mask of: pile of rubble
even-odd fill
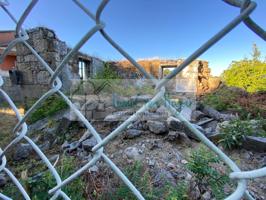
[[[166,183],[170,183],[175,186],[182,181],[188,182],[190,193],[189,199],[201,199],[204,195],[204,199],[214,199],[210,190],[202,191],[199,187],[195,185],[194,175],[185,167],[189,161],[187,151],[198,147],[200,144],[197,139],[184,124],[172,116],[162,104],[160,107],[151,109],[145,112],[116,139],[110,142],[105,148],[105,152],[112,161],[122,168],[128,165],[132,164],[136,161],[140,161],[146,166],[152,174],[152,181],[156,187],[163,187]],[[53,163],[59,159],[61,153],[74,156],[78,158],[80,162],[78,165],[82,166],[92,159],[93,154],[91,149],[98,143],[88,130],[86,130],[83,124],[78,121],[73,120],[69,114],[69,109],[58,113],[51,118],[42,119],[29,127],[29,134]],[[213,141],[219,140],[221,126],[238,117],[236,115],[221,113],[207,106],[197,106],[194,111],[188,107],[182,107],[181,112],[196,128]],[[125,109],[123,110],[110,113],[105,117],[103,121],[92,121],[93,125],[102,138],[106,137],[113,130],[136,112],[131,109]],[[242,157],[245,163],[244,168],[266,165],[266,157],[265,153],[257,153],[243,149],[237,153],[237,158]],[[29,158],[34,159],[32,146],[26,144],[19,144],[12,156],[15,161],[24,160]],[[88,173],[101,176],[103,171],[110,168],[100,161],[88,170]],[[265,138],[256,143],[248,142],[253,144],[253,148],[265,148]],[[257,190],[263,191],[265,187],[262,182],[256,182],[253,187]],[[0,186],[5,184],[5,177],[0,175]],[[148,98],[138,96],[139,100],[147,100]],[[222,170],[226,170],[225,166],[221,165]],[[230,194],[230,191],[225,192]],[[33,176],[38,178],[39,176]]]

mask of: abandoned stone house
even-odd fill
[[[48,84],[50,75],[28,48],[23,44],[18,44],[6,57],[0,67],[0,75],[4,77],[5,81],[4,88],[15,101],[23,101],[27,98],[38,98],[51,88]],[[211,76],[207,61],[195,60],[174,79],[170,84],[175,92],[185,92],[202,93],[217,88],[220,82],[218,78]],[[29,36],[28,42],[47,63],[52,69],[56,68],[71,49],[66,44],[57,37],[54,31],[43,27],[37,27],[27,31]],[[104,65],[104,61],[79,51],[66,65],[61,72],[60,77],[63,83],[62,90],[69,90],[75,84],[81,80],[85,80],[93,76],[103,69]],[[165,76],[166,70],[170,71],[180,65],[184,60],[180,59],[174,60],[166,60],[155,59],[151,60],[142,60],[138,61],[148,72],[161,79]],[[142,77],[135,67],[127,61],[121,61],[117,62],[109,62],[114,71],[123,78],[133,79]],[[9,42],[14,39],[14,31],[0,31],[0,53],[4,51]]]
[[[200,60],[195,60],[188,66],[178,74],[175,79],[169,81],[168,88],[170,91],[179,92],[192,93],[200,95],[201,94],[212,91],[220,85],[221,81],[219,77],[212,76],[208,61]],[[143,60],[138,60],[138,62],[146,71],[150,73],[155,77],[159,79],[163,78],[174,69],[179,67],[184,61],[184,59],[177,59],[173,60],[167,59],[145,59]],[[142,77],[134,66],[128,61],[119,61],[117,62],[113,62],[112,65],[119,73],[123,78],[127,78],[129,79],[138,77]]]
[[[3,76],[5,80],[4,88],[13,99],[19,101],[26,97],[33,98],[37,98],[50,88],[48,83],[50,75],[26,46],[22,44],[18,44],[8,55],[0,66],[0,70],[1,76]],[[33,29],[28,30],[29,39],[27,41],[47,63],[52,69],[56,68],[71,49],[62,41],[56,36],[55,32],[47,28],[42,27],[38,27]],[[68,90],[76,81],[84,80],[95,75],[98,71],[103,69],[104,62],[96,57],[90,56],[79,51],[67,64],[60,75],[60,77],[63,82],[63,90]],[[3,51],[10,41],[14,39],[14,31],[2,31],[0,34],[0,51]]]

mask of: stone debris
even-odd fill
[[[158,187],[162,187],[166,184],[168,183],[169,185],[169,183],[174,186],[176,185],[176,181],[172,174],[170,173],[172,172],[170,172],[165,169],[159,169],[158,171],[157,169],[154,179],[154,185]]]
[[[167,120],[167,123],[170,129],[171,128],[173,130],[181,132],[183,132],[189,136],[190,137],[196,140],[198,140],[198,139],[194,133],[186,126],[185,127],[184,123],[173,117],[169,117]],[[195,124],[192,124],[193,126],[204,134],[205,134],[205,130],[202,127]]]
[[[138,137],[142,134],[142,131],[141,130],[133,129],[129,129],[128,131],[127,129],[124,137],[127,139],[132,139]]]
[[[96,141],[95,137],[91,137],[90,139],[87,139],[82,142],[82,146],[85,151],[91,151],[94,146],[97,145],[97,139]]]
[[[214,120],[223,121],[230,121],[238,118],[237,117],[237,116],[230,114],[224,114],[219,112],[213,108],[208,106],[203,106],[203,111],[202,109],[203,113],[204,113],[210,117],[216,119]]]
[[[0,174],[0,188],[5,186],[7,184],[7,180],[5,175],[4,174]]]
[[[130,117],[133,113],[133,111],[125,110],[126,111],[121,111],[115,112],[106,116],[104,119],[105,122],[115,122],[124,121]]]
[[[142,158],[141,154],[140,153],[138,148],[134,147],[129,147],[125,149],[124,152],[124,153],[128,159],[131,159],[137,161],[137,160],[141,160]]]
[[[248,150],[252,150],[258,152],[266,152],[266,138],[262,137],[248,136],[246,136],[244,141],[243,139],[243,145],[242,143],[243,148],[247,149]]]
[[[167,126],[166,123],[157,121],[148,121],[147,124],[149,129],[152,133],[159,134],[164,134],[168,132],[169,131]]]
[[[182,108],[180,113],[187,121],[191,121],[192,117],[192,109],[189,107],[186,106]]]
[[[179,133],[175,131],[169,131],[169,132],[166,138],[168,141],[177,141],[179,138]]]
[[[200,120],[202,118],[206,116],[204,113],[199,110],[193,110],[192,114],[191,115],[191,121],[195,122]]]
[[[14,153],[13,158],[16,161],[24,160],[24,159],[28,158],[33,150],[32,146],[29,144],[18,144]]]
[[[132,96],[130,99],[135,102],[147,102],[152,99],[153,96],[151,95],[135,95],[137,96]]]

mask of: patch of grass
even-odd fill
[[[61,110],[66,109],[68,106],[66,102],[60,97],[56,95],[53,95],[43,102],[41,106],[31,114],[27,121],[28,122],[31,124],[39,120],[53,115],[57,112]],[[33,104],[29,103],[31,104],[30,105],[26,106],[30,108]]]
[[[49,190],[55,186],[56,186],[56,183],[54,178],[49,171],[47,171],[39,178],[41,179],[34,180],[36,179],[29,178],[26,183],[30,195],[33,200],[38,200],[49,199],[50,195],[48,193]],[[79,177],[61,189],[73,200],[85,200],[85,190],[86,184],[82,177]],[[77,160],[74,159],[76,158],[70,157],[63,157],[60,161],[58,168],[57,166],[56,168],[59,175],[62,179],[63,180],[67,178],[76,170],[76,166]]]
[[[129,179],[136,187],[139,190],[146,200],[158,200],[162,199],[169,200],[187,200],[187,186],[184,182],[180,182],[177,186],[173,186],[169,183],[165,184],[165,186],[161,188],[155,187],[153,184],[152,180],[152,176],[148,170],[144,167],[142,163],[137,161],[132,165],[126,168],[125,170],[125,174]],[[99,199],[112,199],[135,200],[136,198],[128,187],[123,183],[121,183],[114,192],[107,195],[101,195],[103,196]],[[105,197],[108,196],[108,198]]]
[[[199,189],[209,187],[217,200],[223,199],[227,196],[226,195],[223,191],[224,186],[229,183],[229,177],[216,169],[216,168],[213,166],[218,165],[218,166],[222,164],[217,156],[205,147],[201,146],[198,150],[196,150],[191,153],[187,167],[194,175],[196,179],[197,184],[199,187]]]
[[[15,136],[12,131],[17,121],[15,115],[3,114],[1,112],[0,117],[0,127],[4,127],[0,130],[0,147],[3,149]]]
[[[50,171],[43,172],[43,164],[42,167],[38,166],[39,171],[39,175],[34,177],[27,177],[28,175],[30,176],[32,172],[26,172],[27,176],[18,179],[23,186],[32,200],[46,200],[50,199],[51,195],[47,194],[49,190],[56,186],[56,182]],[[82,176],[80,176],[72,182],[68,184],[61,189],[73,200],[85,200],[85,194],[86,184]],[[76,170],[76,166],[77,160],[72,157],[62,157],[58,164],[58,168],[57,166],[56,169],[59,175],[63,180],[69,177]],[[13,183],[9,182],[3,189],[0,189],[0,192],[14,199],[24,199],[20,193]],[[22,166],[20,172],[28,167],[24,165]],[[62,199],[61,197],[57,199]],[[18,169],[15,170],[18,171]]]

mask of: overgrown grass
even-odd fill
[[[107,93],[117,93],[118,95],[125,96],[129,96],[141,94],[155,94],[154,89],[151,85],[147,84],[144,85],[140,87],[136,86],[136,80],[130,80],[122,79],[122,77],[113,69],[112,68],[109,63],[105,63],[103,70],[99,72],[95,75],[96,76],[85,81],[81,81],[80,83],[73,92],[72,95],[75,94],[83,94],[88,93],[98,95],[98,94]]]
[[[204,146],[202,146],[197,150],[193,151],[190,156],[189,161],[187,165],[188,169],[193,173],[196,179],[197,185],[198,185],[200,190],[202,190],[202,188],[210,188],[214,197],[218,200],[223,199],[226,197],[226,193],[225,195],[223,188],[224,190],[225,185],[229,183],[229,177],[220,171],[219,171],[215,168],[215,164],[217,166],[221,166],[222,164],[218,157]]]
[[[35,177],[36,178],[28,177],[20,178],[20,181],[25,189],[32,200],[46,200],[50,199],[51,195],[47,194],[49,190],[56,186],[56,182],[52,174],[48,171],[43,172],[45,173],[40,173],[39,176]],[[86,184],[82,176],[81,176],[61,189],[73,200],[86,200],[85,188],[86,190]],[[56,168],[59,175],[63,180],[70,176],[73,172],[74,173],[77,167],[76,163],[78,163],[74,157],[67,157],[63,156],[59,162]],[[23,199],[20,193],[15,186],[11,183],[7,184],[2,191],[1,189],[0,192],[15,199]],[[57,199],[62,199],[61,197]]]
[[[184,182],[180,182],[177,186],[173,186],[169,183],[165,184],[164,186],[160,188],[153,185],[151,173],[145,168],[141,162],[136,161],[133,165],[130,166],[125,169],[125,174],[142,194],[146,200],[159,200],[163,199],[168,200],[186,200],[188,199],[187,192],[188,187],[187,186]],[[105,200],[109,199],[128,200],[135,200],[136,198],[128,187],[123,183],[121,183],[116,189],[113,193],[103,194],[101,198],[99,199]]]
[[[35,122],[46,117],[52,116],[53,115],[57,112],[61,110],[66,109],[68,106],[66,102],[60,97],[58,95],[54,95],[50,97],[43,102],[40,107],[31,114],[27,121],[27,122],[31,123],[30,124]],[[28,103],[27,106],[29,108],[33,105],[33,101],[32,103]]]
[[[38,200],[49,199],[50,195],[48,195],[47,191],[48,191],[55,186],[56,186],[56,183],[54,178],[51,174],[51,173],[47,171],[47,172],[43,174],[40,181],[35,181],[31,179],[28,180],[29,187],[31,196],[32,195],[32,200]],[[85,196],[85,192],[86,184],[82,177],[79,177],[61,189],[73,200],[79,200],[86,199]],[[77,167],[76,165],[77,161],[74,157],[63,157],[60,162],[58,167],[56,168],[59,175],[63,180],[67,178],[73,173],[74,173]]]

